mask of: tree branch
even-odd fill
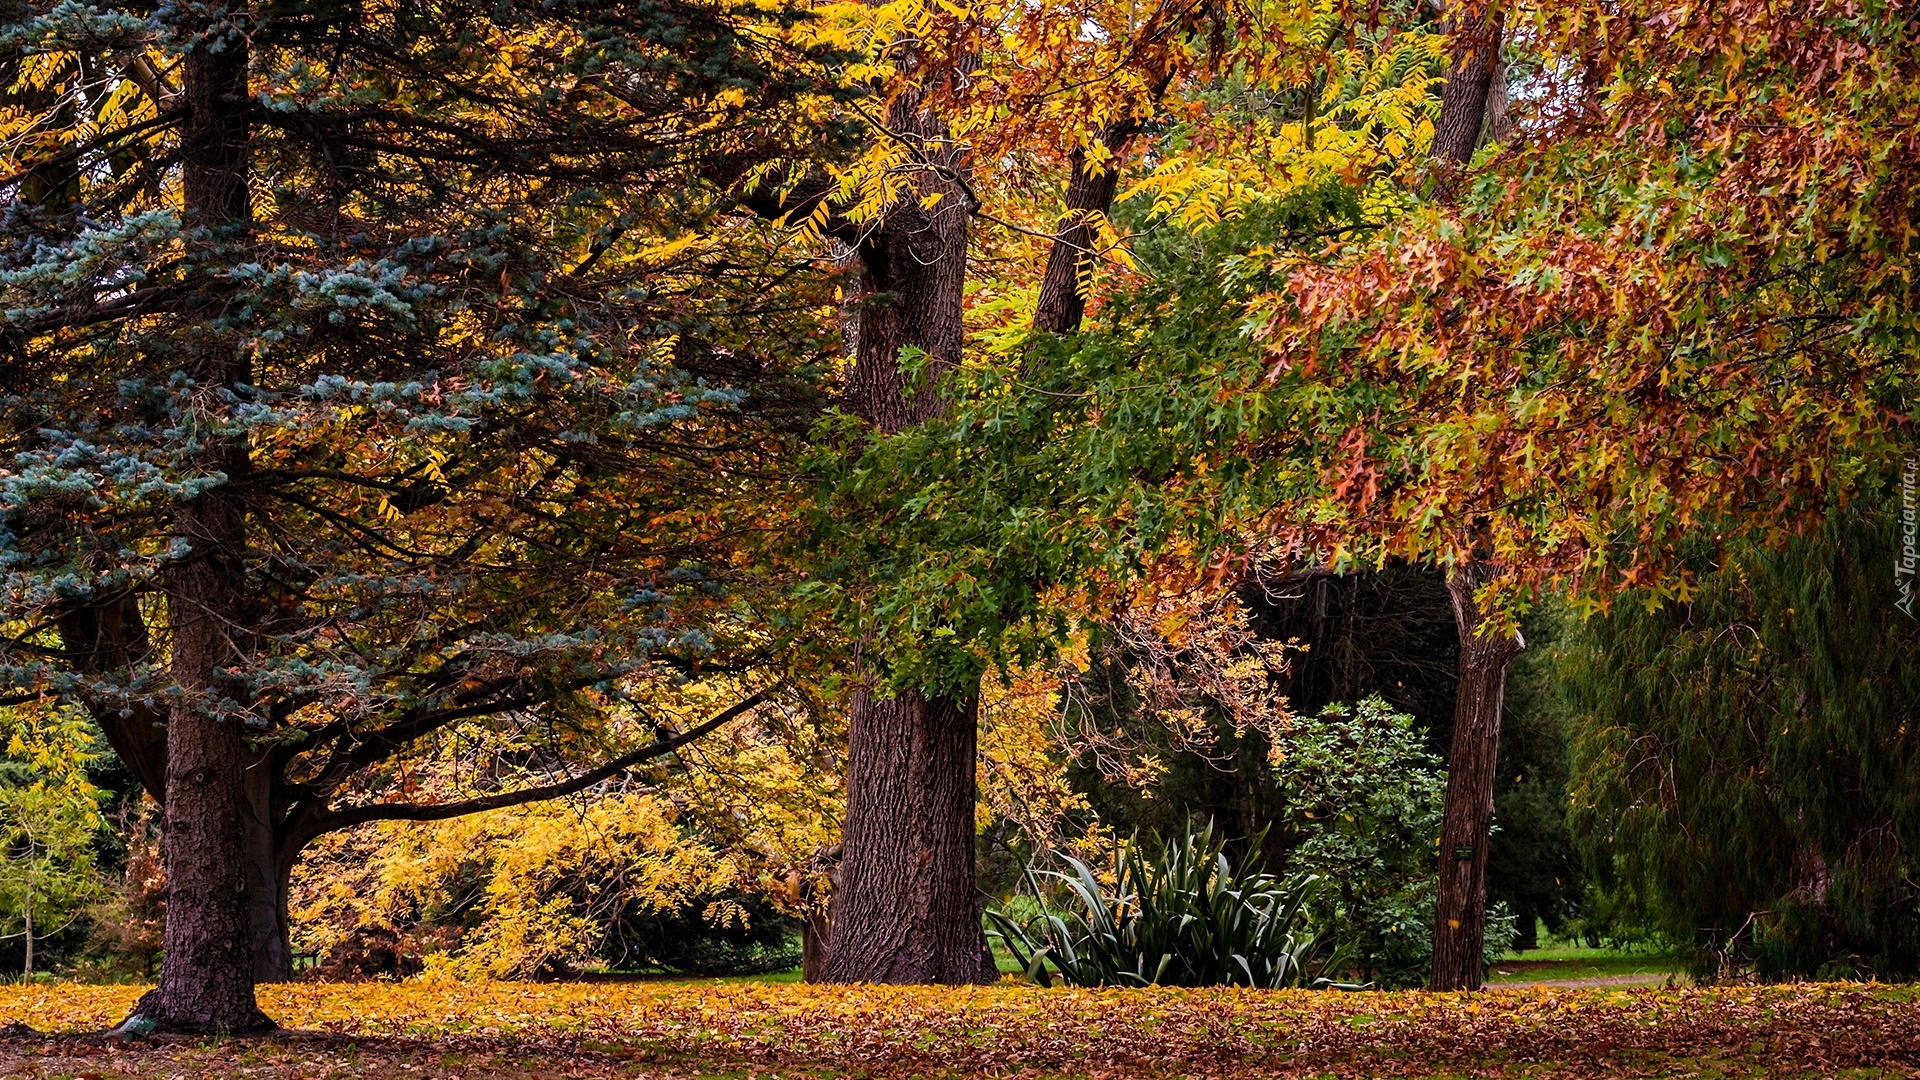
[[[631,752],[567,781],[453,803],[435,805],[400,803],[380,803],[334,811],[317,817],[312,827],[315,835],[377,820],[436,821],[560,797],[577,792],[620,774],[645,761],[674,751],[713,731],[767,700],[772,688],[751,695],[696,727]]]

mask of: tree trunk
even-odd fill
[[[963,313],[970,197],[952,177],[965,175],[966,161],[946,144],[944,124],[920,109],[917,97],[905,94],[889,115],[895,131],[915,138],[933,168],[918,174],[918,195],[941,197],[930,210],[910,193],[856,247],[861,266],[855,362],[848,376],[844,400],[848,409],[888,435],[929,420],[942,410],[937,384],[941,375],[960,361],[964,341]],[[902,349],[914,348],[926,353],[926,378],[912,386],[900,363]]]
[[[1459,675],[1444,810],[1435,919],[1432,987],[1437,990],[1478,989],[1484,977],[1485,879],[1506,666],[1523,645],[1518,636],[1483,637],[1478,631],[1483,618],[1474,598],[1475,589],[1498,572],[1491,567],[1468,565],[1456,569],[1447,579],[1460,639]],[[1433,147],[1433,156],[1460,166],[1470,160],[1480,141],[1500,52],[1503,20],[1483,2],[1460,0],[1460,7],[1446,22],[1453,50]],[[1443,176],[1440,198],[1452,200],[1454,177]]]
[[[230,484],[211,489],[175,511],[175,535],[191,547],[167,571],[167,589],[173,644],[173,675],[178,696],[168,723],[168,777],[163,839],[167,876],[167,901],[162,968],[158,987],[136,1006],[135,1015],[160,1030],[192,1032],[251,1031],[274,1026],[256,1006],[245,836],[248,811],[243,765],[248,754],[241,723],[224,704],[221,670],[239,662],[231,629],[244,607],[244,510]]]
[[[1461,9],[1447,19],[1446,29],[1451,39],[1452,51],[1449,71],[1442,93],[1442,109],[1435,125],[1433,157],[1463,164],[1471,159],[1480,142],[1495,74],[1504,70],[1499,60],[1503,29],[1502,16],[1482,2],[1463,0]],[[1504,87],[1499,96],[1505,99]]]
[[[1119,178],[1119,155],[1138,127],[1131,121],[1109,125],[1100,136],[1110,155],[1098,170],[1088,162],[1084,151],[1076,151],[1071,157],[1071,174],[1065,200],[1068,211],[1051,245],[1034,317],[1034,328],[1049,333],[1070,334],[1080,327],[1086,306],[1080,283],[1097,255],[1092,249],[1097,236],[1090,219],[1109,213]]]
[[[850,720],[847,809],[839,877],[830,907],[831,945],[821,971],[829,982],[974,983],[992,979],[973,874],[977,689],[953,700],[909,691],[887,698],[870,689],[855,693]],[[940,119],[912,93],[898,98],[888,114],[891,129],[912,140],[929,167],[918,175],[918,194],[942,196],[930,209],[909,194],[859,245],[861,298],[854,365],[845,392],[847,407],[886,434],[926,421],[941,412],[940,377],[960,360],[970,198],[960,184],[968,163],[948,139]],[[912,384],[899,359],[909,346],[926,353],[926,378]]]
[[[1459,679],[1445,798],[1434,937],[1432,988],[1438,990],[1479,989],[1484,973],[1485,880],[1506,668],[1524,644],[1517,634],[1485,636],[1478,632],[1484,618],[1475,601],[1475,590],[1494,575],[1484,568],[1463,567],[1448,575],[1448,586],[1460,635]]]
[[[974,880],[975,763],[977,698],[960,701],[909,694],[883,699],[861,691],[853,700],[845,845],[840,885],[832,900],[833,947],[824,974],[829,982],[935,983],[962,984],[991,979]]]
[[[215,433],[196,463],[199,473],[226,479],[173,508],[173,534],[182,551],[167,566],[163,579],[169,616],[174,697],[167,724],[163,851],[167,877],[167,907],[160,983],[139,1002],[121,1030],[201,1033],[258,1031],[275,1026],[256,1006],[246,847],[249,805],[244,766],[249,757],[242,718],[229,696],[244,691],[227,672],[248,665],[247,522],[242,487],[251,464],[244,440]],[[238,240],[250,219],[247,185],[247,44],[241,34],[211,26],[208,36],[184,58],[184,99],[189,112],[181,144],[183,200],[189,227],[208,231],[192,243],[212,253]],[[185,360],[203,393],[202,407],[218,409],[209,392],[249,382],[245,358],[204,322],[190,328]],[[207,321],[220,310],[210,304]]]
[[[816,911],[810,911],[805,915],[802,925],[802,978],[804,982],[815,983],[825,980],[830,931],[829,922],[825,915]]]
[[[244,777],[247,802],[244,842],[253,976],[256,983],[286,982],[293,978],[288,906],[290,875],[299,853],[283,840],[283,830],[277,827],[282,815],[274,804],[274,763],[269,755],[250,754]]]

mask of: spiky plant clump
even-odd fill
[[[1004,909],[986,913],[991,927],[1033,981],[1049,987],[1055,978],[1076,986],[1240,986],[1276,988],[1330,984],[1319,973],[1333,964],[1323,956],[1316,965],[1318,938],[1304,929],[1299,916],[1317,881],[1313,875],[1279,879],[1244,863],[1235,868],[1211,822],[1168,842],[1151,833],[1145,843],[1137,836],[1116,853],[1110,890],[1084,861],[1068,858],[1071,872],[1027,872],[1028,883],[1041,902],[1039,914],[1023,922]],[[1046,903],[1042,877],[1062,882],[1070,903],[1058,909]]]

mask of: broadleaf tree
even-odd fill
[[[1050,362],[1054,352],[1028,343],[1078,330],[1103,269],[1126,268],[1123,240],[1108,213],[1142,135],[1174,123],[1198,147],[1237,137],[1231,120],[1211,117],[1206,93],[1234,82],[1251,98],[1280,93],[1300,130],[1311,130],[1329,48],[1350,26],[1335,6],[943,4],[837,5],[836,42],[865,50],[849,81],[878,88],[847,107],[869,150],[845,167],[761,169],[741,185],[742,202],[766,217],[798,224],[804,235],[836,241],[855,272],[846,318],[851,357],[841,420],[828,426],[820,468],[830,489],[813,533],[824,563],[807,592],[859,641],[851,724],[846,834],[832,914],[833,952],[821,968],[833,980],[967,982],[992,977],[979,927],[972,847],[977,700],[983,671],[1004,659],[997,637],[1023,623],[1055,639],[1062,620],[1024,607],[1054,586],[1019,559],[982,567],[970,545],[919,541],[944,529],[931,489],[973,484],[928,458],[904,469],[896,443],[908,454],[963,395],[961,371],[974,360],[1009,374]],[[974,258],[1005,269],[976,275]]]
[[[1430,200],[1341,258],[1300,263],[1261,306],[1273,364],[1254,393],[1308,394],[1325,402],[1318,422],[1340,449],[1322,463],[1323,495],[1276,511],[1270,528],[1285,544],[1317,546],[1361,562],[1403,557],[1455,566],[1451,587],[1462,625],[1462,695],[1453,762],[1462,798],[1450,796],[1435,986],[1478,986],[1485,847],[1502,675],[1530,589],[1551,577],[1570,582],[1596,608],[1621,585],[1684,598],[1692,587],[1684,545],[1739,536],[1781,540],[1845,501],[1909,425],[1914,340],[1914,23],[1900,5],[1815,5],[1789,11],[1741,1],[1683,7],[1655,3],[1463,6],[1454,13],[1458,85],[1445,91]],[[1482,88],[1504,30],[1538,62],[1512,141],[1495,151],[1474,150],[1487,108]]]

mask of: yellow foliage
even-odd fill
[[[429,919],[473,924],[474,930],[431,961],[434,969],[507,977],[591,962],[610,923],[626,912],[662,914],[697,907],[722,921],[736,916],[712,899],[743,883],[739,863],[678,827],[674,805],[654,793],[613,793],[535,804],[431,824],[380,822],[320,839],[296,874],[291,905],[296,950],[324,954],[361,929],[382,928],[404,933]]]
[[[0,1069],[17,1062],[25,1074],[462,1076],[765,1075],[900,1077],[1006,1075],[1011,1061],[1029,1075],[1163,1076],[1378,1075],[1572,1076],[1681,1074],[1708,1052],[1718,1076],[1813,1076],[1898,1073],[1913,1054],[1911,991],[1864,983],[1696,988],[1496,988],[1476,993],[1265,991],[1236,988],[1046,989],[1007,982],[988,987],[782,985],[744,982],[508,983],[425,978],[385,984],[296,984],[261,987],[260,1005],[285,1027],[331,1033],[345,1039],[195,1040],[103,1050],[60,1043],[0,1044]],[[0,1025],[13,1020],[55,1032],[100,1030],[126,1014],[142,987],[0,984]],[[1512,1070],[1489,1058],[1487,1046],[1503,1047],[1517,1062]]]
[[[1017,670],[1003,680],[989,679],[983,684],[980,708],[977,826],[983,832],[999,820],[1010,824],[1028,844],[1035,862],[1048,863],[1056,853],[1086,857],[1104,845],[1106,837],[1083,793],[1076,791],[1068,780],[1066,744],[1058,724],[1062,699],[1062,681],[1057,668]]]

